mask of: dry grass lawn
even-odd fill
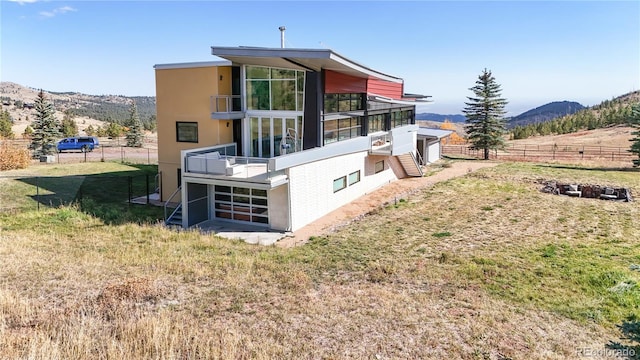
[[[594,358],[610,358],[604,351],[619,341],[621,347],[638,345],[623,338],[619,326],[635,322],[640,315],[640,274],[633,266],[640,263],[639,204],[563,197],[540,193],[541,179],[626,186],[640,194],[640,178],[635,171],[616,171],[538,164],[504,164],[439,184],[371,214],[330,235],[312,238],[305,246],[290,248],[254,246],[188,231],[175,232],[154,224],[108,225],[72,207],[0,215],[0,354],[9,359],[93,359],[97,358],[158,359],[344,359],[553,359],[580,358],[581,350],[601,351]]]

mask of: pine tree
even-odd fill
[[[132,147],[142,147],[143,143],[143,126],[141,121],[138,115],[137,108],[135,102],[136,101],[132,101],[130,109],[130,115],[126,125],[129,128],[126,135],[126,140],[127,146]]]
[[[51,155],[55,153],[56,149],[56,141],[61,135],[59,130],[60,128],[60,124],[54,115],[54,108],[52,104],[47,101],[42,90],[41,89],[35,101],[34,107],[36,111],[36,117],[33,123],[34,130],[29,148],[33,151],[33,156],[38,157],[42,155]]]
[[[485,68],[473,87],[469,89],[474,93],[474,97],[467,97],[469,101],[464,103],[467,105],[463,111],[466,117],[466,127],[468,138],[472,145],[472,149],[482,149],[484,152],[484,160],[489,159],[489,150],[501,148],[505,145],[503,136],[506,131],[506,122],[504,118],[505,111],[504,108],[508,101],[500,97],[501,87],[495,80],[491,72]]]
[[[61,130],[62,134],[66,137],[70,137],[74,136],[78,134],[78,128],[77,124],[73,118],[73,114],[68,110],[66,110],[62,121]]]
[[[627,121],[636,129],[630,133],[635,136],[630,140],[632,143],[631,147],[629,151],[634,154],[638,156],[638,158],[633,160],[634,167],[640,166],[640,104],[637,104],[632,107],[631,114]]]
[[[6,110],[5,110],[0,112],[0,138],[10,139],[14,139],[14,134],[12,130],[12,124],[11,117],[8,111]]]
[[[32,135],[34,131],[30,125],[27,125],[27,126],[24,131],[22,135],[23,137],[23,139],[31,139]]]

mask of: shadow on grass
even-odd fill
[[[36,189],[33,194],[28,195],[39,204],[50,207],[77,206],[81,211],[99,218],[108,224],[120,224],[132,222],[139,223],[152,223],[163,219],[163,208],[152,205],[131,204],[129,200],[137,197],[144,196],[155,191],[155,176],[157,172],[157,165],[128,165],[138,170],[118,171],[91,175],[53,176],[43,176],[20,178],[19,181],[32,185]]]
[[[628,344],[623,344],[619,342],[609,342],[606,346],[607,349],[613,351],[621,357],[628,359],[640,359],[640,322],[637,316],[633,316],[618,326],[622,334],[621,339]]]

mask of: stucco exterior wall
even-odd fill
[[[166,200],[178,186],[177,171],[180,166],[180,151],[194,148],[210,146],[232,142],[232,128],[231,123],[227,128],[227,120],[211,120],[210,98],[212,95],[225,94],[231,94],[231,66],[204,66],[198,67],[163,69],[156,69],[156,100],[158,145],[158,156],[159,170],[162,174],[162,199]],[[193,122],[198,122],[198,142],[176,142],[176,125],[178,121]]]

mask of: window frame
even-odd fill
[[[384,164],[384,160],[380,160],[374,164],[374,174],[380,173],[380,172],[384,171],[385,167]],[[379,170],[378,167],[379,163],[381,166],[381,168]]]
[[[336,193],[346,188],[347,186],[347,175],[343,176],[333,180],[333,193]],[[339,181],[342,182],[342,183],[339,188],[336,188],[336,185]]]
[[[361,181],[361,175],[360,170],[356,170],[358,171],[353,172],[348,175],[348,185],[351,186]],[[356,180],[352,180],[352,176],[354,175],[357,175],[357,179]]]
[[[180,121],[176,121],[176,142],[198,143],[198,133],[199,123],[197,122]],[[185,140],[182,138],[186,135],[182,133],[183,137],[181,137],[181,125],[188,125],[195,125],[195,140]]]

